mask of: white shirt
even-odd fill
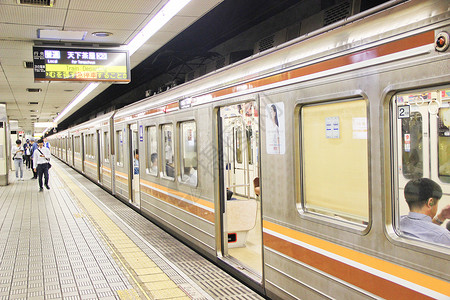
[[[13,146],[11,152],[14,158],[17,159],[22,159],[23,157],[23,150],[24,150],[22,146]]]
[[[51,154],[49,149],[45,147],[39,148],[39,147],[34,151],[33,156],[33,168],[37,168],[37,165],[40,164],[48,163],[51,157]],[[41,152],[38,151],[40,150]],[[42,151],[42,155],[41,153]]]

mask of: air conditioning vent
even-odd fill
[[[273,47],[274,43],[274,39],[275,35],[270,35],[272,36],[269,36],[260,40],[259,45],[258,52],[260,52],[264,51]]]
[[[27,88],[27,90],[26,88],[27,92],[34,93],[38,93],[42,91],[42,89],[40,88]]]
[[[29,69],[33,69],[34,64],[32,63],[34,62],[28,61],[23,61],[24,68]]]
[[[261,39],[257,42],[256,43],[254,47],[254,53],[258,53],[277,46],[287,41],[286,40],[287,29],[285,28],[271,35]]]
[[[17,0],[17,4],[22,5],[29,5],[40,6],[49,7],[53,7],[54,4],[54,0]]]
[[[31,118],[36,118],[38,116],[36,115],[30,115]]]
[[[346,18],[350,16],[351,12],[351,5],[349,1],[346,1],[332,7],[324,12],[324,26],[326,26],[333,23]]]
[[[40,103],[36,102],[28,102],[29,105],[37,105]]]
[[[225,57],[222,57],[218,59],[215,62],[215,68],[216,70],[221,68],[225,66]]]

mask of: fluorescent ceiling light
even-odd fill
[[[173,17],[192,0],[171,0],[162,8],[132,40],[126,47],[129,51],[130,56],[135,52],[152,36],[160,29]]]
[[[86,31],[68,31],[56,30],[38,29],[37,36],[37,37],[41,39],[60,40],[84,40],[87,33]]]
[[[91,83],[71,102],[54,120],[54,122],[57,122],[75,106],[80,102],[91,92],[101,83]]]

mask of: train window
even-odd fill
[[[163,160],[163,173],[164,177],[174,179],[175,177],[174,155],[173,126],[172,124],[167,124],[162,126],[162,135],[161,133],[162,138]]]
[[[123,137],[123,132],[122,130],[118,130],[117,132],[116,130],[116,137],[115,141],[116,147],[117,160],[116,164],[119,166],[123,166],[123,157],[124,159],[123,146],[124,142]]]
[[[415,178],[419,178],[423,176],[423,150],[422,123],[422,116],[420,112],[412,112],[409,118],[405,118],[401,119],[402,135],[401,134],[403,148],[402,146],[402,156],[403,174],[405,178],[410,179]]]
[[[109,134],[108,132],[104,132],[103,136],[104,148],[103,146],[104,152],[104,160],[105,162],[109,162],[110,156],[110,147]]]
[[[80,154],[80,147],[81,149],[80,145],[81,139],[80,141],[80,136],[76,136],[75,139],[74,148],[74,152]]]
[[[450,183],[450,107],[441,107],[438,113],[438,175],[440,180],[446,183]],[[448,106],[448,102],[445,104]]]
[[[235,139],[236,147],[235,145],[236,151],[236,159],[237,163],[243,163],[242,152],[242,138],[243,140],[242,133],[242,129],[243,128],[239,127],[235,129]]]
[[[180,158],[180,167],[181,176],[179,179],[180,182],[193,186],[197,186],[197,171],[198,167],[197,158],[197,146],[196,127],[196,123],[192,121],[180,123],[180,145],[181,149]]]
[[[369,220],[369,181],[368,160],[367,111],[365,99],[350,101],[332,102],[303,106],[301,110],[301,132],[302,142],[301,146],[303,175],[302,173],[303,208],[305,212],[324,216],[358,225],[365,226]]]
[[[409,207],[405,197],[405,188],[409,181],[423,178],[430,179],[439,185],[442,190],[442,196],[433,209],[439,219],[440,213],[443,208],[450,204],[450,86],[449,88],[416,90],[399,93],[391,97],[392,117],[391,123],[393,163],[393,200],[392,207],[394,228],[397,234],[409,239],[419,239],[425,242],[450,246],[448,235],[446,242],[439,237],[433,236],[432,231],[443,236],[442,231],[446,233],[445,224],[438,228],[431,224],[433,215],[425,215],[422,210],[423,204],[418,201]],[[423,226],[428,229],[420,233],[415,226]],[[440,221],[447,221],[442,216]],[[421,221],[421,225],[414,225]],[[412,182],[410,186],[417,184]],[[422,179],[421,182],[428,182]]]
[[[146,128],[147,136],[147,151],[146,168],[148,173],[154,176],[158,176],[158,159],[157,138],[157,133],[156,126],[150,126]]]

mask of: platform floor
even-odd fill
[[[39,191],[37,180],[33,180],[31,170],[25,170],[24,181],[16,181],[14,172],[10,173],[8,186],[0,187],[0,299],[263,299],[251,290],[121,202],[64,164],[54,159],[50,173],[50,190]]]

